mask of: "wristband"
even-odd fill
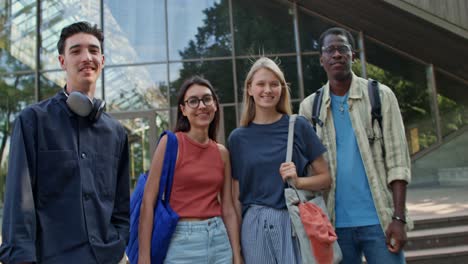
[[[394,215],[392,216],[392,220],[396,220],[402,222],[403,224],[407,224],[406,220],[398,216]]]

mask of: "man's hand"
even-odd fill
[[[407,236],[405,228],[405,224],[402,222],[397,220],[393,220],[388,227],[385,233],[386,233],[386,242],[388,250],[393,253],[397,253],[401,250],[402,250],[405,245],[407,241]]]
[[[388,250],[393,253],[397,253],[402,250],[407,241],[407,236],[405,228],[405,210],[406,192],[406,188],[407,182],[400,180],[396,180],[391,182],[391,187],[392,189],[394,206],[395,206],[393,214],[392,221],[389,225],[386,231],[386,242]]]

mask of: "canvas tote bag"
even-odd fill
[[[288,210],[292,223],[293,233],[298,241],[301,254],[302,263],[306,264],[324,264],[339,263],[342,259],[342,253],[336,240],[336,236],[329,220],[326,204],[321,193],[316,193],[309,191],[296,189],[288,180],[289,187],[285,189],[284,193]],[[290,162],[292,158],[292,149],[294,138],[294,126],[297,115],[291,115],[289,121],[288,140],[286,162]]]

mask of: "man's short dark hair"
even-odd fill
[[[103,52],[102,48],[103,44],[104,38],[103,32],[98,28],[96,24],[93,27],[90,23],[82,21],[70,25],[62,29],[60,36],[60,38],[57,44],[57,47],[59,54],[64,54],[65,44],[66,39],[74,35],[79,33],[83,33],[90,34],[94,36],[99,40],[101,52]]]
[[[354,38],[350,32],[345,29],[338,27],[332,27],[334,28],[330,28],[321,34],[319,40],[319,53],[322,54],[322,48],[325,37],[329,35],[341,35],[346,37],[348,41],[351,46],[351,50],[354,51],[355,49],[355,42]]]

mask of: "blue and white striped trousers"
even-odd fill
[[[296,240],[293,240],[291,232],[291,222],[287,209],[281,210],[263,206],[255,205],[251,205],[243,216],[241,235],[241,243],[245,264],[281,264],[285,263],[292,264],[297,264],[301,263],[301,259]]]

